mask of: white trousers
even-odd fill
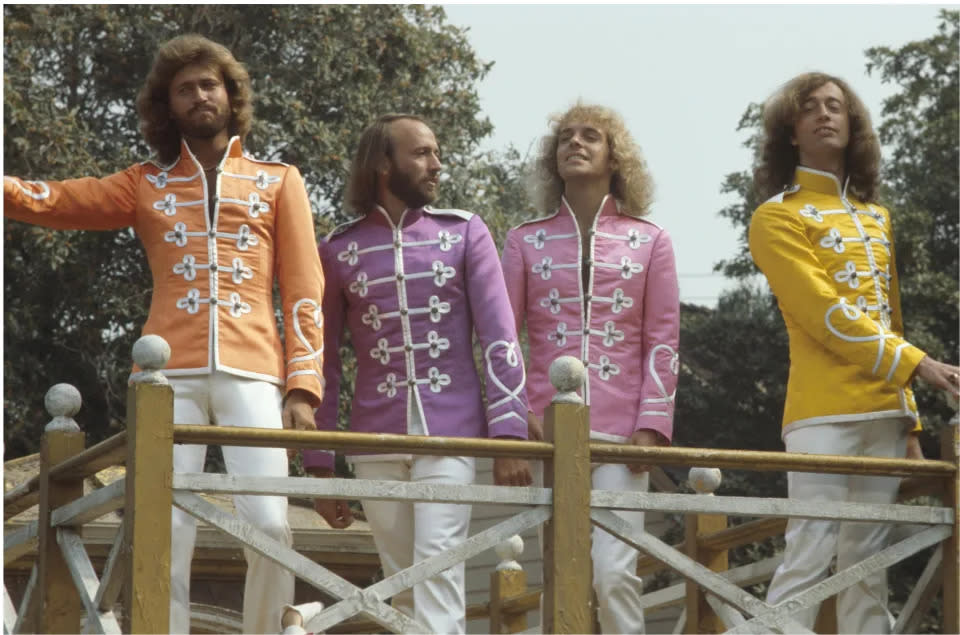
[[[432,556],[461,544],[467,538],[472,508],[466,505],[380,500],[362,500],[362,505],[378,550],[385,578]],[[465,564],[461,563],[413,587],[412,592],[406,591],[393,597],[392,605],[415,619],[431,633],[446,634],[465,632]],[[407,460],[374,461],[366,460],[354,462],[354,472],[358,479],[392,480],[422,483],[469,484],[475,480],[475,459],[471,457],[448,457],[416,456]]]
[[[281,393],[277,386],[266,382],[242,378],[217,372],[210,375],[169,379],[174,391],[174,418],[176,424],[209,425],[281,429]],[[279,633],[282,606],[294,603],[294,575],[268,559],[245,548],[247,567],[243,607],[243,633]],[[175,507],[172,514],[170,633],[190,633],[190,566],[196,538],[196,519]],[[238,515],[285,546],[292,546],[292,535],[287,518],[287,498],[274,496],[235,495],[234,504]],[[248,476],[288,476],[288,460],[284,449],[222,446],[227,473]],[[175,445],[173,453],[174,473],[203,472],[206,445]]]
[[[784,561],[775,572],[767,596],[767,603],[778,604],[811,587],[828,576],[832,559],[836,557],[836,569],[840,572],[887,547],[892,526],[885,523],[797,519],[790,519],[786,525]],[[784,441],[788,452],[903,458],[909,429],[902,420],[882,419],[845,423],[812,425],[787,432]],[[896,477],[821,474],[788,472],[788,492],[791,499],[810,501],[850,502],[888,504],[895,502],[900,480]],[[837,615],[838,633],[890,633],[891,617],[887,610],[887,585],[885,572],[880,571],[837,595]],[[820,606],[816,605],[793,614],[792,618],[808,629],[813,628]]]

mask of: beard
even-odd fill
[[[408,208],[415,209],[433,202],[436,198],[435,192],[427,191],[425,185],[419,184],[407,173],[398,171],[395,165],[388,179],[388,188],[392,194],[405,203]]]
[[[217,111],[212,119],[204,120],[194,120],[195,111],[191,111],[185,118],[173,117],[174,122],[182,136],[191,138],[202,139],[208,139],[214,137],[228,127],[229,121],[229,111]]]

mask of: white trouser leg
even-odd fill
[[[213,413],[217,424],[224,426],[281,429],[281,393],[277,386],[266,382],[241,378],[217,372],[213,377]],[[243,633],[279,633],[282,606],[293,603],[295,578],[292,573],[273,561],[245,548],[247,571],[245,582],[243,610]],[[238,516],[262,531],[285,547],[292,547],[292,536],[287,517],[287,498],[279,496],[236,495],[234,501]],[[222,446],[227,473],[246,476],[288,477],[288,461],[285,449]]]
[[[887,580],[885,571],[879,571],[837,595],[838,632],[889,633],[892,627],[891,616],[887,609]],[[844,522],[841,526],[838,543],[837,571],[850,567],[882,550],[889,544],[892,525],[888,523]],[[861,425],[864,442],[863,454],[870,456],[902,458],[906,452],[907,427],[896,421],[873,421]],[[850,476],[849,501],[862,503],[893,504],[896,500],[900,479],[896,477],[862,476]]]
[[[414,587],[414,603],[417,619],[433,633],[447,634],[454,633],[465,633],[465,562],[460,563]],[[414,506],[414,564],[462,544],[467,538],[472,510],[472,506],[464,505],[416,502]],[[475,459],[471,457],[443,457],[421,456],[414,458],[411,473],[411,481],[422,483],[471,484],[475,479]]]
[[[601,528],[593,527],[592,534],[593,585],[598,601],[598,617],[602,633],[644,633],[644,613],[639,605],[643,589],[642,579],[635,574],[639,552]],[[592,470],[592,489],[647,492],[649,488],[649,474],[633,475],[625,465],[615,464],[602,464]],[[644,525],[644,513],[640,511],[613,510],[615,514],[635,528],[642,529]]]
[[[368,523],[372,532],[383,570],[385,578],[413,565],[414,522],[413,503],[405,501],[377,500],[362,500],[361,504]],[[397,460],[395,461],[361,461],[353,463],[354,473],[356,479],[410,481],[410,461]],[[415,617],[414,613],[413,590],[409,589],[394,596],[391,601],[392,606],[412,618]]]
[[[174,507],[171,516],[170,608],[169,627],[172,634],[190,633],[190,585],[191,563],[197,531],[196,518]],[[208,376],[185,378],[170,378],[170,384],[174,391],[174,420],[176,424],[209,425],[208,405],[209,401]],[[194,473],[203,471],[207,449],[205,445],[173,445],[173,469],[175,473]]]

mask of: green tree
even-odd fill
[[[442,7],[390,5],[210,5],[10,6],[4,6],[4,158],[6,172],[28,178],[59,179],[81,176],[104,176],[150,155],[140,136],[133,102],[159,43],[184,32],[197,32],[227,45],[250,72],[254,88],[256,121],[245,148],[261,158],[282,160],[300,166],[313,203],[320,237],[345,218],[340,205],[351,153],[361,130],[379,114],[392,111],[416,112],[433,121],[451,177],[442,190],[439,204],[495,213],[512,176],[509,158],[481,155],[476,146],[493,128],[480,111],[475,87],[492,66],[477,59],[460,28],[447,24]],[[149,304],[150,274],[133,232],[57,232],[5,221],[5,316],[4,401],[6,458],[35,450],[44,420],[42,393],[51,384],[64,380],[78,387],[86,403],[77,418],[93,442],[122,428],[124,396],[132,343],[138,336]]]

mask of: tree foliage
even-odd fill
[[[340,205],[350,157],[361,129],[381,113],[416,112],[432,120],[450,177],[437,204],[492,214],[512,192],[517,157],[480,154],[476,146],[493,128],[481,112],[475,87],[492,65],[477,59],[462,30],[447,23],[442,7],[390,5],[108,5],[5,5],[4,10],[4,157],[6,173],[30,178],[49,179],[108,175],[150,155],[139,133],[134,101],[159,44],[183,32],[197,32],[226,45],[249,70],[253,83],[256,119],[245,148],[261,158],[283,160],[301,168],[314,206],[320,237],[345,218]],[[4,370],[5,451],[7,458],[35,450],[43,423],[42,394],[52,384],[63,380],[79,387],[85,404],[77,418],[92,441],[121,429],[124,418],[124,396],[132,343],[138,337],[149,303],[150,275],[136,237],[130,232],[57,232],[5,221],[5,347]]]

